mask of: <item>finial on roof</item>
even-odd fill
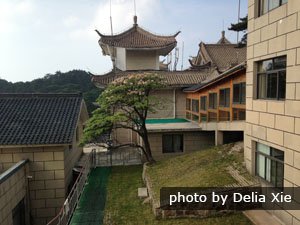
[[[135,14],[134,19],[134,25],[137,25],[137,16]]]
[[[219,44],[231,44],[231,43],[225,36],[225,31],[224,30],[220,33],[222,34],[221,39],[216,43]]]

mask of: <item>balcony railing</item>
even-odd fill
[[[80,172],[80,173],[73,186],[60,211],[57,216],[50,221],[47,225],[66,225],[69,223],[73,213],[76,207],[80,197],[83,191],[86,181],[91,170],[95,165],[96,157],[96,151],[92,150],[88,156],[86,161]]]

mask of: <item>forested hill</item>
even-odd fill
[[[18,82],[14,83],[6,81],[7,80],[0,79],[0,93],[75,93],[82,92],[90,114],[95,108],[93,104],[101,91],[92,84],[90,75],[86,71],[78,70],[73,70],[65,73],[58,72],[54,74],[48,74],[43,77],[29,82]]]

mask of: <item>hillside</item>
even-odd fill
[[[41,78],[28,82],[18,82],[14,83],[6,81],[7,80],[0,79],[0,93],[70,93],[79,92],[83,93],[84,98],[89,112],[90,114],[96,107],[92,104],[100,94],[100,90],[94,86],[94,85],[91,81],[90,75],[85,71],[79,70],[74,70],[64,73],[59,72],[59,71],[54,74],[48,74]]]

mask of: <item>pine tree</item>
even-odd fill
[[[232,26],[227,29],[230,30],[238,32],[243,32],[244,34],[240,42],[239,43],[240,46],[243,46],[247,44],[247,28],[248,16],[246,16],[242,18],[241,17],[239,22],[234,24],[232,24],[230,25]]]

